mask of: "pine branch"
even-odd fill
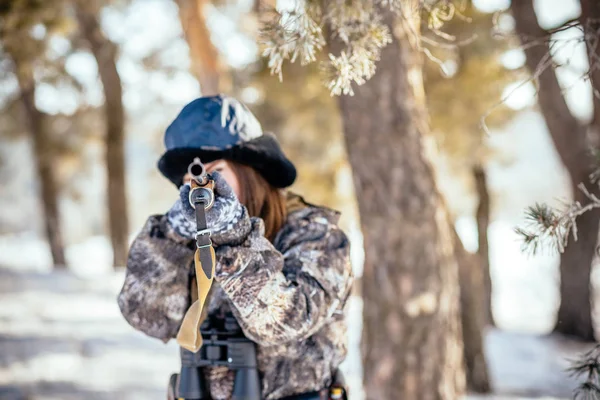
[[[268,64],[272,74],[276,74],[281,81],[283,63],[287,60],[294,63],[298,58],[303,66],[316,61],[316,54],[326,45],[322,30],[321,11],[320,6],[316,4],[311,6],[299,7],[292,11],[287,11],[280,13],[274,10],[270,13],[272,17],[264,22],[260,37],[260,42],[264,49],[262,55],[268,58]]]
[[[515,231],[521,237],[522,243],[522,249],[532,254],[536,254],[539,250],[550,247],[553,250],[557,250],[562,253],[567,245],[570,234],[572,234],[574,240],[578,241],[578,233],[576,219],[594,208],[600,208],[600,199],[592,193],[590,193],[584,184],[580,183],[578,187],[590,202],[584,206],[576,201],[569,204],[561,211],[552,208],[545,204],[536,204],[526,210],[526,228],[516,228]]]
[[[596,345],[593,349],[584,354],[579,360],[573,361],[573,365],[567,370],[572,377],[585,377],[585,381],[575,390],[574,397],[575,400],[582,399],[600,399],[600,345]]]
[[[392,42],[391,27],[383,22],[382,13],[385,9],[391,10],[400,18],[410,18],[414,15],[420,15],[426,20],[431,31],[447,42],[457,41],[455,37],[441,31],[442,26],[455,17],[464,18],[460,12],[464,5],[456,6],[455,1],[463,4],[465,0],[446,0],[422,1],[418,3],[417,9],[407,9],[411,3],[400,0],[371,0],[360,1],[332,0],[327,2],[322,6],[320,1],[314,0],[296,1],[294,11],[270,12],[271,17],[263,22],[260,41],[263,48],[263,56],[268,57],[268,65],[272,73],[282,79],[282,71],[284,63],[299,60],[304,65],[314,62],[325,44],[323,27],[328,27],[332,36],[341,41],[345,45],[339,54],[328,54],[328,60],[321,63],[321,69],[325,76],[327,86],[333,95],[353,94],[352,84],[362,85],[373,76],[383,48]],[[419,50],[431,59],[439,63],[427,49],[419,46]]]
[[[581,27],[581,23],[578,17],[576,18],[570,19],[556,26],[556,27],[545,30],[545,31],[548,36],[552,34],[564,31],[574,27]]]

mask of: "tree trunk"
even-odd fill
[[[585,341],[594,342],[594,333],[592,315],[592,303],[590,278],[592,261],[595,255],[600,217],[600,210],[594,209],[576,220],[579,240],[575,241],[571,238],[561,258],[560,271],[561,284],[560,288],[561,302],[558,312],[557,321],[554,331],[576,337]],[[575,200],[584,204],[590,201],[573,185]],[[573,182],[589,182],[589,173],[584,173],[577,177],[572,177]],[[598,195],[598,190],[594,190],[595,194]]]
[[[126,265],[128,249],[128,221],[124,151],[124,133],[125,115],[122,100],[122,83],[116,67],[116,46],[105,37],[99,24],[96,12],[82,1],[77,10],[77,14],[82,34],[88,42],[91,50],[97,62],[100,78],[102,82],[105,98],[106,130],[106,157],[108,192],[108,207],[110,236],[113,249],[113,263],[115,267],[122,267]]]
[[[45,139],[43,120],[43,114],[35,107],[35,82],[32,70],[29,65],[22,65],[15,56],[14,60],[16,72],[21,94],[21,98],[33,143],[35,163],[41,190],[41,199],[43,204],[45,232],[49,243],[53,262],[55,268],[66,268],[66,261],[64,253],[64,246],[60,224],[58,201],[58,192],[53,172],[52,152],[47,147],[47,143]]]
[[[264,10],[269,10],[276,9],[277,1],[278,0],[254,0],[253,12],[258,13]]]
[[[484,297],[485,288],[484,283],[484,271],[482,267],[485,263],[479,254],[471,254],[466,251],[456,231],[452,229],[454,240],[454,247],[459,267],[460,297],[461,316],[467,388],[471,391],[479,393],[487,393],[491,391],[483,341],[483,334],[485,326],[485,308],[481,307]]]
[[[363,319],[362,352],[366,399],[386,399],[455,400],[462,395],[464,384],[459,306],[458,273],[448,221],[433,178],[431,167],[423,155],[422,136],[427,130],[422,84],[420,58],[408,42],[406,25],[395,41],[383,49],[375,76],[362,86],[356,87],[356,96],[343,96],[339,99],[343,120],[346,146],[352,168],[364,237],[365,259],[363,282],[364,314]],[[385,22],[391,27],[394,21],[393,14],[385,10]],[[418,16],[412,14],[410,22],[418,30]],[[332,38],[333,51],[339,51],[341,45]]]
[[[181,22],[190,51],[190,55],[193,73],[200,83],[202,96],[214,95],[220,92],[222,73],[218,60],[218,53],[211,41],[210,34],[206,22],[204,11],[206,0],[177,0]]]
[[[482,273],[483,290],[482,295],[484,310],[484,320],[485,324],[495,325],[492,310],[492,284],[490,272],[489,254],[488,231],[490,216],[490,198],[487,186],[487,180],[485,172],[482,167],[474,167],[473,172],[477,194],[479,201],[477,208],[476,215],[478,234],[478,252]]]
[[[587,149],[586,130],[569,111],[553,67],[549,66],[542,71],[538,70],[548,62],[549,49],[546,32],[539,26],[531,0],[511,1],[511,7],[516,24],[516,30],[525,46],[526,63],[531,72],[538,75],[538,103],[559,156],[571,178],[574,200],[585,204],[589,200],[576,188],[579,183],[585,183],[592,193],[598,193],[597,185],[589,185],[589,175],[592,171],[592,161]],[[577,219],[578,241],[571,240],[561,257],[560,270],[561,281],[560,286],[560,294],[561,302],[554,331],[589,341],[594,341],[592,318],[590,280],[591,264],[595,254],[599,225],[600,211],[594,210]],[[542,38],[537,45],[533,46],[529,43],[535,38]]]
[[[591,125],[594,144],[596,147],[600,146],[600,40],[598,39],[600,34],[600,2],[597,0],[580,0],[581,8],[581,13],[580,20],[583,27],[590,71],[589,77],[593,90],[593,96],[592,100],[594,113]]]

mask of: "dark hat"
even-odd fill
[[[253,167],[272,185],[279,188],[289,187],[296,179],[296,170],[293,164],[287,159],[274,136],[269,133],[263,133],[260,123],[244,104],[231,97],[223,95],[200,97],[186,105],[165,132],[164,140],[166,151],[159,160],[158,167],[162,174],[177,186],[181,185],[183,177],[186,173],[189,165],[196,156],[206,163],[219,159],[226,159]]]

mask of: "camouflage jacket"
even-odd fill
[[[222,244],[215,249],[217,260],[215,280],[207,301],[209,313],[233,313],[246,336],[257,344],[257,355],[263,395],[266,400],[278,399],[289,395],[320,390],[330,384],[334,371],[346,356],[346,329],[343,310],[353,280],[349,259],[349,243],[346,235],[337,227],[338,212],[306,204],[299,196],[288,195],[288,218],[272,243],[265,238],[263,220],[253,217],[245,224],[252,227],[233,240],[237,245]],[[151,336],[167,341],[175,337],[190,302],[190,283],[195,243],[176,234],[163,214],[150,217],[130,249],[125,282],[118,299],[122,314],[132,326]],[[213,399],[230,399],[235,373],[224,367],[209,367],[203,371]]]

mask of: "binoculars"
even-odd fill
[[[199,352],[195,353],[181,348],[181,359],[182,367],[179,375],[172,375],[169,390],[169,398],[180,400],[211,400],[210,393],[203,375],[202,367],[211,366],[225,366],[235,372],[232,400],[261,400],[260,378],[257,367],[256,348],[254,343],[245,337],[239,325],[233,316],[230,314],[223,318],[208,317],[199,328],[203,339],[203,344]]]

